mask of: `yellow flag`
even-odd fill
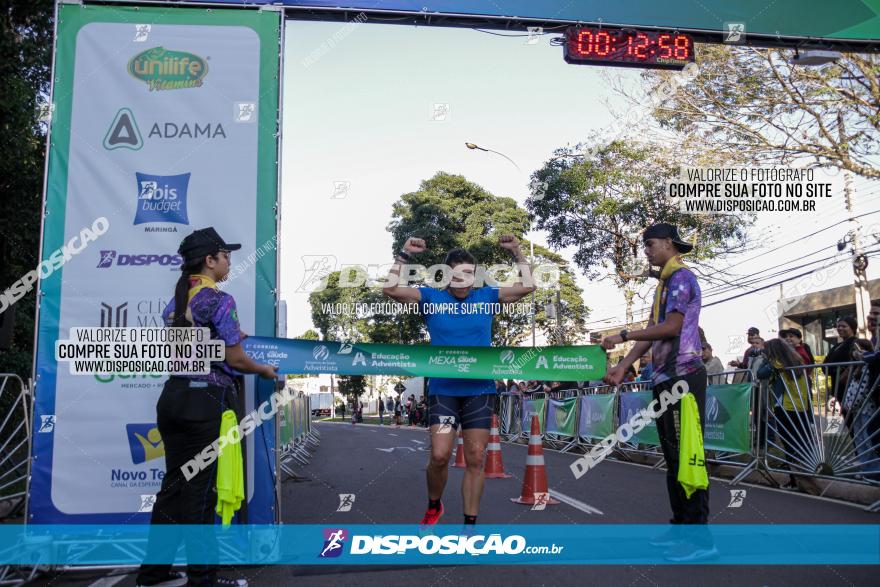
[[[677,480],[682,486],[688,499],[697,489],[708,489],[708,476],[705,464],[705,457],[702,433],[698,407],[693,394],[688,393],[682,399],[680,426],[679,465]]]

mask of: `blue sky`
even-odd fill
[[[466,29],[420,27],[367,23],[343,29],[343,23],[287,21],[283,118],[281,267],[282,296],[288,303],[288,336],[297,336],[311,325],[306,293],[295,292],[305,275],[302,255],[332,255],[338,264],[381,264],[390,262],[391,235],[386,231],[393,202],[439,171],[461,174],[498,196],[509,196],[522,203],[528,193],[529,175],[551,156],[553,149],[598,135],[614,120],[605,102],[618,109],[625,107],[608,85],[613,79],[633,84],[640,70],[570,65],[562,60],[562,47],[549,45],[550,34],[529,45],[525,37],[504,37]],[[736,275],[747,274],[827,246],[816,258],[831,255],[845,228],[831,230],[774,253],[774,248],[846,217],[838,190],[815,214],[768,214],[760,218],[753,232],[771,236],[764,256],[734,269]],[[778,286],[756,294],[705,309],[701,321],[718,355],[728,359],[729,339],[755,324],[765,331],[776,327],[764,311],[780,296]],[[591,320],[610,318],[609,324],[623,321],[623,296],[610,282],[579,279],[586,304],[592,309]],[[858,179],[859,213],[878,209],[880,189]],[[519,165],[521,172],[500,156],[465,149],[466,140],[505,153]],[[851,283],[851,273],[842,271],[811,291]],[[435,104],[449,104],[447,120],[430,120]],[[345,197],[333,198],[335,182],[349,182]],[[535,231],[528,236],[543,244],[546,236]],[[865,219],[867,224],[880,222],[880,214]],[[873,265],[869,269],[869,278],[880,276]],[[570,260],[571,251],[560,252]]]

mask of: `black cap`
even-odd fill
[[[748,335],[759,335],[760,333],[759,329],[756,327],[750,327],[747,332]]]
[[[668,223],[656,223],[645,230],[642,236],[644,242],[651,238],[662,239],[668,238],[671,239],[677,250],[682,253],[687,253],[693,249],[693,245],[683,241],[680,237],[676,226]]]
[[[226,243],[220,236],[213,227],[209,227],[202,229],[196,230],[184,238],[178,249],[178,253],[187,258],[201,257],[214,254],[221,250],[232,251],[240,249],[242,245]]]

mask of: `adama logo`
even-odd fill
[[[344,541],[348,538],[348,533],[343,529],[323,529],[324,541],[322,550],[319,555],[319,558],[339,557],[342,553],[344,549]]]
[[[148,84],[150,91],[193,88],[202,86],[204,78],[209,70],[205,59],[188,52],[168,50],[162,47],[156,47],[140,53],[129,61],[127,69],[132,76]]]

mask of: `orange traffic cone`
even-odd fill
[[[463,433],[461,429],[459,429],[459,435],[457,441],[455,463],[451,466],[458,468],[466,468],[466,464],[464,454],[463,437]]]
[[[533,413],[531,424],[525,473],[520,497],[510,499],[516,503],[532,505],[536,502],[535,493],[542,493],[546,495],[545,503],[553,505],[561,502],[549,497],[549,493],[545,467],[539,419],[537,415]]]
[[[484,472],[486,478],[508,478],[512,476],[505,473],[503,466],[497,415],[493,414],[492,419],[492,426],[490,431],[489,442],[487,446],[487,454]]]

